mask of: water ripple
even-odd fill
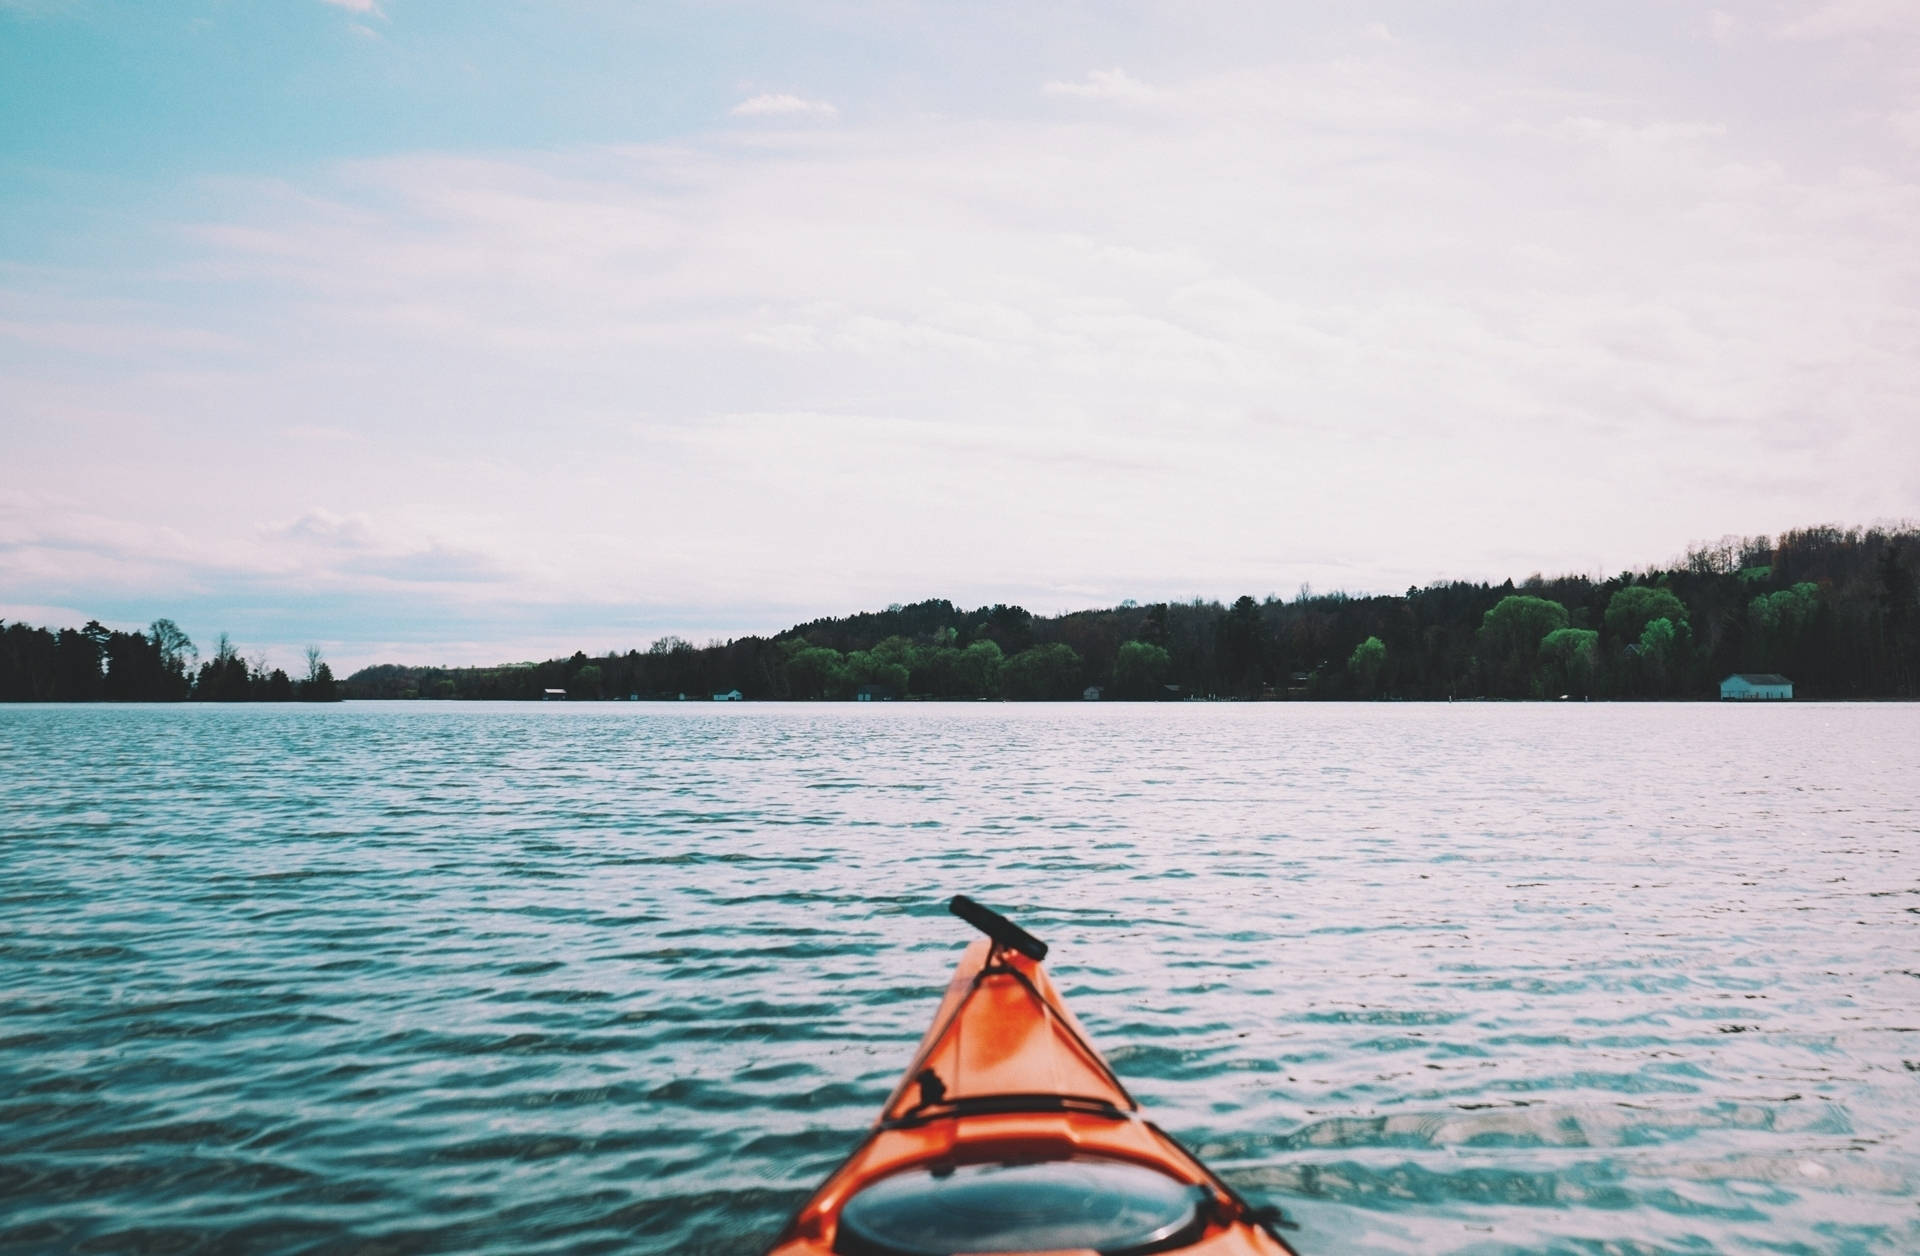
[[[1903,706],[1496,706],[854,707],[458,706],[419,703],[328,708],[4,708],[0,727],[0,1252],[754,1252],[873,1117],[930,1014],[962,937],[941,901],[962,888],[1009,910],[1056,946],[1054,972],[1071,1003],[1152,1113],[1246,1190],[1287,1206],[1305,1252],[1908,1252],[1920,1250],[1920,786],[1920,710]]]

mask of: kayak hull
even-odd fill
[[[997,1253],[1001,1256],[1103,1256],[1165,1250],[1199,1256],[1292,1256],[1268,1222],[1178,1142],[1146,1120],[1062,1001],[1039,961],[980,938],[965,950],[928,1031],[876,1124],[850,1157],[814,1192],[769,1250],[769,1256],[864,1256],[868,1253]],[[1128,1166],[1149,1171],[1164,1188],[1186,1191],[1190,1216],[1158,1239],[1148,1234],[1132,1246],[1002,1246],[1013,1222],[1003,1217],[995,1238],[955,1237],[955,1247],[923,1239],[872,1240],[862,1234],[847,1207],[906,1193],[907,1175],[934,1188],[959,1171],[997,1165]],[[1040,1227],[1034,1233],[1069,1233]]]

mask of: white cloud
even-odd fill
[[[791,94],[773,93],[753,96],[733,106],[729,111],[732,116],[747,117],[801,117],[832,118],[838,115],[837,107],[828,102],[808,99]]]
[[[1133,103],[1150,103],[1168,98],[1169,93],[1132,77],[1117,67],[1112,69],[1091,71],[1084,80],[1076,82],[1058,81],[1046,83],[1043,88],[1045,94]]]
[[[324,3],[347,10],[354,13],[383,16],[376,0],[323,0]]]

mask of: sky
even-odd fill
[[[1351,591],[1644,567],[1721,536],[1920,515],[1920,13],[1911,0],[1562,4],[615,3],[611,0],[0,0],[0,619],[137,627],[160,615],[285,667],[317,643],[340,668],[373,662],[484,663],[738,635],[928,597],[1059,611],[1154,599]]]

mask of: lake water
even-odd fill
[[[1002,908],[1055,946],[1049,968],[1095,1040],[1149,1111],[1250,1195],[1285,1206],[1302,1252],[1920,1252],[1920,707],[1892,705],[493,706],[415,703],[308,707],[0,708],[0,1252],[754,1252],[859,1137],[909,1056],[968,931],[942,909],[955,890]]]

